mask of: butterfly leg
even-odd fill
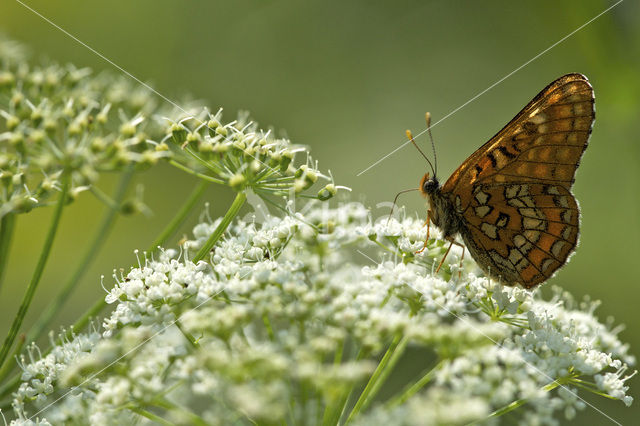
[[[451,249],[454,244],[458,246],[462,247],[463,252],[460,261],[459,279],[461,277],[461,273],[462,263],[464,256],[465,250],[465,246],[455,241],[454,237],[450,237],[446,239],[450,242],[450,244],[436,270],[436,273],[438,273]]]
[[[423,228],[426,224],[427,228],[427,234],[423,246],[419,251],[415,252],[415,254],[419,254],[423,252],[426,248],[428,243],[430,232],[430,226],[432,214],[430,208],[427,213],[427,218],[424,224],[423,223]]]

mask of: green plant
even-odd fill
[[[225,124],[221,115],[196,106],[188,112],[172,110],[154,102],[151,94],[124,79],[56,65],[30,67],[12,42],[0,41],[0,106],[4,129],[0,137],[0,181],[1,187],[0,276],[6,265],[16,218],[36,208],[53,206],[54,213],[43,250],[22,304],[0,350],[0,404],[6,413],[12,407],[16,424],[40,423],[123,424],[137,422],[203,424],[466,424],[472,422],[496,422],[508,415],[532,423],[553,424],[559,411],[569,418],[586,405],[578,393],[586,391],[631,404],[625,382],[634,359],[609,323],[602,325],[594,315],[596,302],[578,302],[557,288],[549,301],[536,292],[504,287],[483,277],[469,258],[459,268],[459,253],[453,253],[439,275],[432,272],[445,247],[437,237],[429,240],[426,251],[416,254],[427,234],[420,220],[404,217],[374,220],[366,206],[335,195],[341,189],[308,156],[305,150],[260,129],[245,116]],[[143,210],[142,200],[124,201],[132,174],[163,161],[197,178],[198,184],[172,220],[131,269],[104,283],[108,293],[44,350],[33,344],[80,280],[118,215]],[[89,192],[105,202],[106,215],[80,264],[33,328],[21,340],[22,323],[41,278],[64,208],[84,192]],[[161,248],[184,220],[209,183],[226,186],[237,195],[223,218],[202,220],[193,230],[193,237],[176,248]],[[279,212],[263,219],[238,219],[239,213],[252,192]],[[420,355],[412,377],[400,387],[391,380],[410,349]],[[100,192],[97,184],[103,172],[121,173],[121,184],[112,198]],[[338,199],[339,205],[329,208],[329,199]]]

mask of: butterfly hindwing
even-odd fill
[[[549,278],[558,268],[564,264],[576,245],[578,237],[579,214],[577,202],[570,192],[561,185],[533,183],[492,184],[475,186],[472,200],[463,213],[467,229],[462,235],[472,255],[485,270],[505,283],[512,284],[519,283],[526,287],[532,287]]]

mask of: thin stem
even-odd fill
[[[12,356],[12,360],[20,354],[25,343],[25,335],[21,334],[18,339],[18,342],[14,350]],[[0,382],[2,382],[7,375],[12,371],[13,367],[13,363],[5,363],[0,369]]]
[[[13,375],[11,379],[4,383],[0,389],[0,398],[12,393],[16,388],[17,388],[21,381],[21,373]],[[0,402],[0,410],[4,409],[4,404]]]
[[[123,174],[117,189],[112,204],[107,204],[108,209],[105,213],[102,222],[94,236],[92,242],[86,251],[84,256],[71,277],[70,277],[54,300],[50,303],[27,334],[27,341],[33,341],[39,338],[42,334],[49,326],[51,320],[58,313],[70,296],[84,275],[102,247],[115,221],[133,174],[133,168],[129,167]]]
[[[267,331],[267,335],[268,335],[270,341],[275,341],[275,335],[270,321],[269,318],[266,313],[262,315],[263,322]]]
[[[324,426],[337,425],[338,421],[348,397],[346,392],[341,392],[333,398],[327,403],[322,417],[321,424]],[[333,364],[337,366],[341,363],[344,352],[344,340],[339,343],[334,356]]]
[[[192,260],[195,263],[203,259],[208,255],[210,251],[226,230],[241,208],[246,200],[246,194],[243,192],[238,192],[231,206],[223,218],[221,222],[214,231]]]
[[[432,380],[433,377],[440,367],[443,361],[441,361],[433,367],[428,370],[418,381],[413,384],[406,387],[404,391],[392,399],[386,404],[389,409],[399,406],[405,402],[419,391]]]
[[[190,411],[184,408],[179,405],[172,402],[163,397],[159,397],[161,398],[157,398],[152,402],[156,406],[162,408],[168,411],[176,411],[184,415],[189,418],[191,424],[199,426],[207,426],[208,423],[204,421],[201,417]]]
[[[161,233],[154,241],[149,248],[148,252],[152,253],[156,250],[158,246],[162,246],[177,230],[183,223],[188,215],[203,195],[209,184],[207,181],[200,181],[194,189],[187,200],[182,206],[182,207]]]
[[[174,323],[180,331],[188,341],[190,344],[192,348],[197,348],[200,346],[196,338],[183,327],[179,320]]]
[[[112,198],[107,195],[96,186],[92,186],[89,191],[100,201],[111,210],[118,210],[120,207],[120,202]]]
[[[169,160],[169,164],[170,164],[179,169],[183,171],[198,177],[209,182],[215,183],[223,185],[227,185],[224,181],[195,171],[185,166],[174,160]]]
[[[9,256],[9,251],[13,234],[15,227],[16,215],[13,213],[9,213],[4,215],[0,221],[0,288],[1,288]]]
[[[30,283],[26,291],[19,309],[7,336],[0,350],[0,366],[2,366],[6,360],[27,312],[39,283],[51,250],[52,245],[58,228],[64,206],[66,202],[70,184],[70,175],[65,171],[62,175],[62,190],[57,203],[52,220],[41,254]]]
[[[130,406],[129,409],[134,412],[150,420],[159,424],[168,425],[170,426],[174,424],[170,422],[155,414],[150,412],[150,411],[137,407],[133,406]]]
[[[392,342],[366,386],[348,417],[345,423],[348,423],[358,415],[371,402],[390,373],[404,351],[408,342],[408,338],[402,338],[398,334]]]
[[[490,414],[486,418],[470,423],[471,425],[486,422],[489,418],[498,417],[508,413],[514,410],[527,403],[530,399],[525,398],[514,401],[507,405],[496,410]],[[559,379],[546,385],[542,389],[543,391],[548,392],[562,385],[568,381],[565,379]]]

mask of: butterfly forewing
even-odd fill
[[[564,264],[576,245],[578,236],[579,214],[577,203],[570,191],[580,159],[586,147],[595,115],[593,90],[586,78],[579,74],[568,74],[551,83],[526,106],[514,119],[463,163],[443,186],[442,194],[450,199],[467,226],[467,231],[462,234],[473,256],[483,269],[508,284],[520,283],[526,287],[532,287],[544,281]]]

